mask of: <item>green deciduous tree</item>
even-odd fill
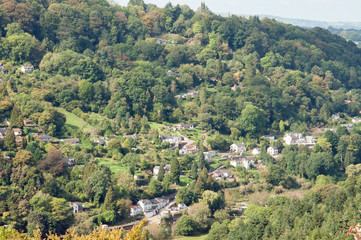
[[[197,230],[197,224],[191,217],[187,215],[183,215],[181,218],[180,217],[176,223],[175,230],[178,235],[186,236],[190,236],[196,232]]]
[[[153,178],[152,178],[149,184],[149,187],[148,188],[150,192],[154,197],[159,196],[161,196],[162,192],[162,186],[161,182]]]
[[[26,150],[19,150],[16,154],[14,159],[13,162],[13,163],[15,167],[19,166],[30,165],[34,165],[35,161],[34,162],[33,154],[30,152]]]
[[[213,214],[216,210],[224,208],[225,204],[224,196],[222,191],[219,191],[218,193],[208,190],[207,190],[203,192],[202,197],[202,201],[207,204],[208,204],[209,208]]]
[[[67,229],[71,226],[74,221],[74,216],[72,213],[72,209],[68,204],[66,200],[62,198],[58,198],[54,197],[51,201],[50,203],[51,207],[51,213],[56,224],[56,232],[60,234],[64,234]]]
[[[261,109],[257,107],[250,104],[249,104],[242,110],[240,118],[238,120],[241,125],[243,130],[247,133],[253,136],[263,133],[266,127],[268,121],[265,112]]]
[[[207,229],[209,224],[209,217],[211,216],[211,212],[209,208],[208,204],[207,204],[203,202],[198,202],[200,203],[196,203],[189,207],[188,212],[189,216],[191,216],[195,222],[197,222],[198,225],[200,229]]]
[[[213,224],[206,239],[207,240],[213,240],[226,239],[229,232],[229,230],[228,225],[230,224],[230,220],[224,220],[222,223],[216,222]]]

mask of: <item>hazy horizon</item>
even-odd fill
[[[221,1],[213,0],[203,0],[212,12],[217,13],[228,13],[239,15],[270,15],[284,18],[288,18],[309,20],[335,22],[361,22],[361,14],[358,12],[361,7],[361,1],[353,0],[284,0],[253,0],[252,2],[244,0],[225,0]],[[195,10],[200,6],[202,0],[151,0],[144,0],[146,4],[151,3],[158,5],[157,6],[162,7],[169,2],[175,5],[178,4],[182,5],[186,4]],[[120,5],[127,5],[129,0],[113,0]]]

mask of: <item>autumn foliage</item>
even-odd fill
[[[112,230],[100,228],[100,227],[93,230],[90,234],[86,235],[79,235],[75,233],[71,230],[68,230],[66,234],[61,236],[54,234],[48,234],[45,239],[50,240],[85,240],[145,240],[149,239],[148,232],[142,229],[145,223],[146,223],[146,219],[143,219],[139,224],[133,227],[131,231],[126,231],[122,229],[116,229]],[[23,234],[12,228],[5,229],[4,227],[0,227],[0,240],[10,239],[17,240],[40,240],[42,239],[40,231],[34,231],[34,237],[30,237]]]

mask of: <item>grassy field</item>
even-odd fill
[[[220,162],[216,161],[211,164],[210,165],[212,169],[213,170],[217,169],[221,164]]]
[[[150,127],[152,130],[159,129],[159,128],[164,126],[165,125],[153,122],[149,122]]]
[[[110,158],[106,158],[102,159],[103,158],[98,158],[97,161],[100,166],[105,166],[109,167],[111,171],[113,174],[117,174],[123,172],[128,172],[128,167],[123,166],[121,163],[114,160]]]
[[[173,239],[182,240],[202,240],[206,239],[206,238],[208,234],[204,234],[206,235],[195,236],[189,237],[185,237],[175,238]]]
[[[181,176],[180,178],[180,182],[179,185],[182,186],[188,186],[186,185],[192,183],[193,180],[185,176]]]
[[[94,127],[90,125],[86,122],[72,113],[65,110],[66,109],[61,108],[57,108],[58,111],[66,116],[66,125],[69,125],[72,129],[76,131],[78,130],[82,130],[82,131],[91,133],[94,129]]]

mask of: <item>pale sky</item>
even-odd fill
[[[203,0],[213,13],[218,13],[245,14],[258,15],[265,14],[282,17],[312,20],[340,22],[361,22],[361,0]],[[147,3],[151,3],[155,4],[159,7],[163,7],[166,3],[170,2],[175,5],[178,4],[182,5],[184,4],[188,5],[195,10],[199,7],[202,0],[143,0]],[[127,5],[129,0],[113,0],[122,6]]]

